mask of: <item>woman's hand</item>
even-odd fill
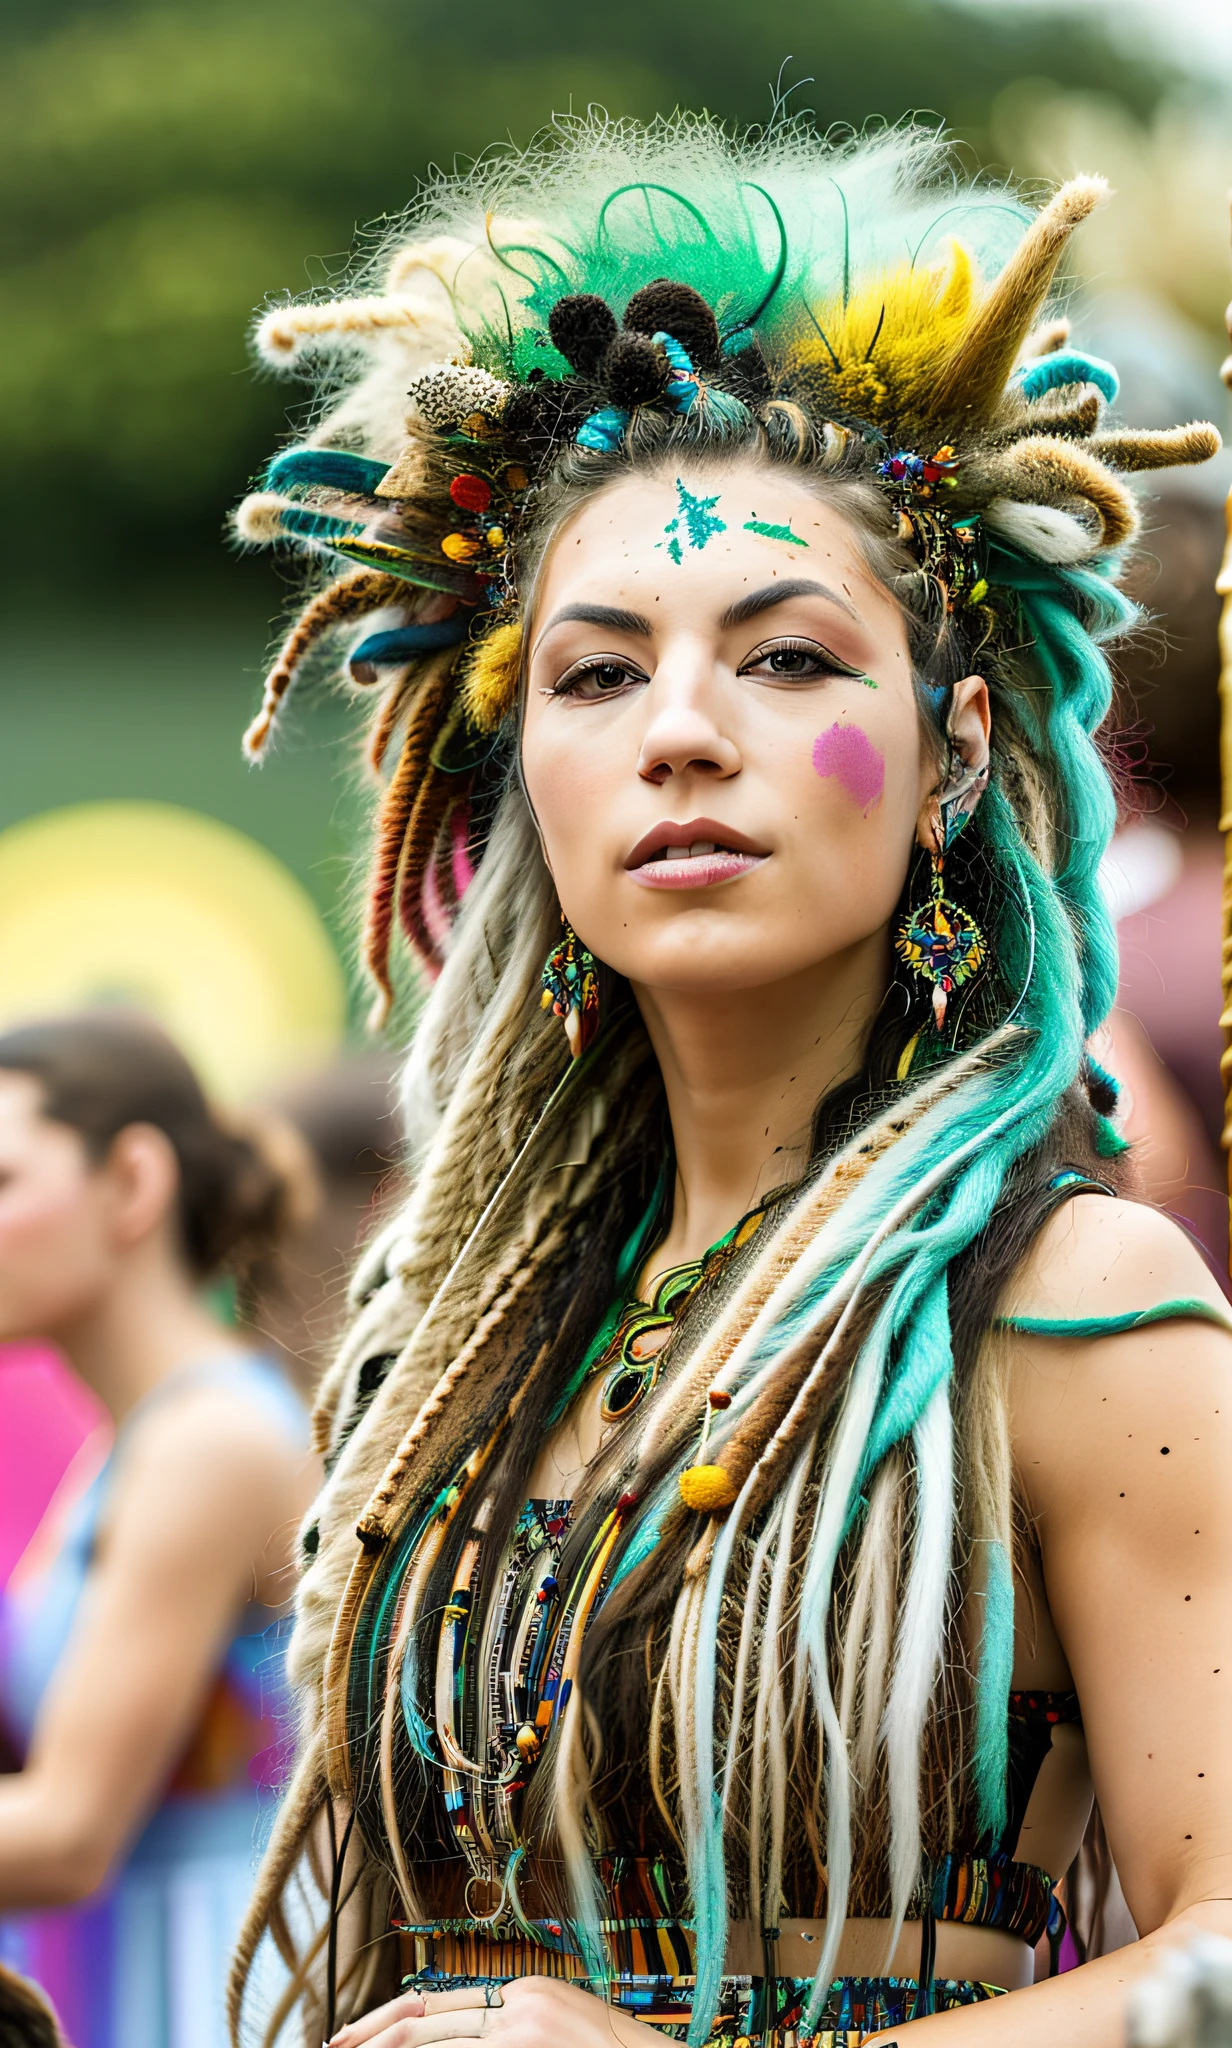
[[[440,1993],[408,1992],[340,2030],[326,2048],[431,2048],[431,2044],[457,2040],[480,2040],[496,2044],[496,2048],[602,2048],[636,2048],[659,2039],[657,2031],[607,2006],[602,2000],[574,1985],[546,1977],[530,1976],[487,1991],[474,1986]]]

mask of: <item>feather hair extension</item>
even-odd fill
[[[1109,469],[1084,447],[1053,436],[1029,436],[989,459],[985,471],[993,495],[1033,503],[1050,503],[1064,510],[1076,503],[1089,506],[1099,522],[1098,546],[1105,551],[1123,547],[1136,532],[1140,517],[1134,499]]]
[[[461,697],[471,724],[481,732],[494,732],[515,707],[521,667],[523,631],[521,618],[503,621],[473,642],[461,672]]]
[[[940,373],[936,397],[938,414],[959,421],[977,422],[993,413],[1030,327],[1044,301],[1068,239],[1078,225],[1103,201],[1109,190],[1105,179],[1082,177],[1065,183],[1034,219],[1023,238],[987,292]]]
[[[1027,555],[1043,562],[1059,565],[1075,565],[1090,559],[1098,551],[1099,541],[1095,533],[1078,518],[1053,506],[1021,502],[1011,498],[997,498],[985,507],[981,515],[983,523],[991,533],[1008,541]]]
[[[1141,471],[1203,462],[1213,457],[1222,445],[1222,438],[1212,422],[1196,422],[1168,430],[1116,429],[1092,435],[1086,445],[1097,459],[1122,471]]]
[[[274,367],[286,368],[308,349],[351,344],[380,332],[412,330],[421,324],[422,312],[410,302],[389,297],[371,297],[344,301],[292,304],[271,309],[258,323],[254,331],[254,346],[263,360]]]

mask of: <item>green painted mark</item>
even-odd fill
[[[669,537],[665,546],[670,559],[678,565],[682,562],[684,548],[701,550],[713,536],[727,530],[726,522],[716,516],[713,509],[717,505],[719,494],[706,498],[691,493],[681,479],[677,478],[678,510],[662,531]]]
[[[789,542],[799,546],[809,546],[808,542],[801,537],[795,535],[789,522],[785,524],[762,521],[755,517],[744,523],[744,529],[764,538]]]
[[[878,683],[872,678],[868,676],[861,676],[859,679],[863,685],[871,689],[875,690],[879,688]]]

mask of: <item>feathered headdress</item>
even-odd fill
[[[1074,178],[1035,215],[1000,190],[956,190],[936,139],[908,129],[835,148],[792,128],[736,149],[715,124],[688,118],[646,129],[581,120],[539,150],[433,188],[387,257],[383,290],[367,297],[276,307],[256,327],[257,350],[274,367],[356,367],[350,392],[303,443],[282,450],[235,517],[243,541],[287,544],[330,564],[335,577],[303,607],[275,660],[245,749],[259,756],[298,669],[327,632],[355,626],[347,664],[355,684],[387,683],[371,751],[378,770],[401,732],[397,761],[383,788],[365,954],[386,1003],[394,915],[429,972],[440,964],[450,921],[483,850],[485,795],[504,773],[502,730],[516,704],[521,655],[515,538],[563,448],[618,458],[639,412],[706,413],[734,425],[775,399],[792,401],[836,448],[856,436],[871,452],[902,538],[951,610],[981,608],[983,639],[1016,614],[995,604],[998,549],[1064,567],[1118,553],[1138,526],[1126,473],[1207,459],[1220,441],[1208,423],[1145,434],[1108,424],[1118,384],[1112,367],[1071,347],[1065,320],[1043,317],[1067,238],[1106,193],[1098,178]]]

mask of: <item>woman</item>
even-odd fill
[[[207,1281],[244,1269],[274,1242],[306,1190],[253,1141],[214,1117],[188,1064],[158,1029],[140,1019],[102,1013],[34,1023],[0,1034],[0,1337],[55,1341],[115,1419],[114,1446],[83,1492],[39,1531],[0,1608],[0,1715],[25,1761],[0,1782],[0,1906],[2,1955],[50,1992],[74,2048],[222,2042],[224,1964],[251,1882],[259,1784],[280,1768],[281,1652],[271,1628],[287,1595],[288,1535],[311,1492],[302,1409],[277,1370],[220,1320],[201,1292]]]
[[[1135,435],[1108,423],[1116,376],[1040,318],[1067,235],[1104,193],[1079,179],[1034,217],[1004,192],[958,186],[936,142],[907,131],[833,148],[792,127],[737,145],[703,120],[649,129],[575,123],[549,148],[435,185],[390,252],[383,291],[269,312],[258,333],[266,357],[360,374],[239,511],[240,535],[306,546],[331,576],[284,644],[247,745],[258,753],[298,666],[330,628],[355,621],[350,678],[382,689],[371,751],[384,776],[365,944],[386,1002],[394,912],[437,983],[416,1031],[404,1092],[419,1159],[415,1194],[358,1274],[356,1318],[317,1415],[331,1474],[306,1529],[293,1667],[305,1701],[304,1744],[242,1941],[232,1991],[238,2034],[250,1958],[268,1928],[292,1971],[265,2038],[298,2002],[306,2037],[399,2048],[463,2037],[517,2047],[855,2040],[909,2023],[968,2040],[1121,2042],[1124,1983],[1184,1931],[1217,1923],[1229,1885],[1214,1557],[1227,1506],[1214,1444],[1230,1342],[1220,1291],[1179,1231],[1134,1199],[1111,1079],[1086,1051],[1115,991],[1115,946],[1095,877],[1116,807],[1096,734],[1110,702],[1102,643],[1133,619],[1114,579],[1138,516],[1120,472],[1205,457],[1213,428]],[[1053,1886],[1083,1839],[1093,1787],[1143,1940],[1135,1953],[1032,1988],[1033,1944],[1063,1931]],[[317,1885],[314,1925],[284,1903]]]

